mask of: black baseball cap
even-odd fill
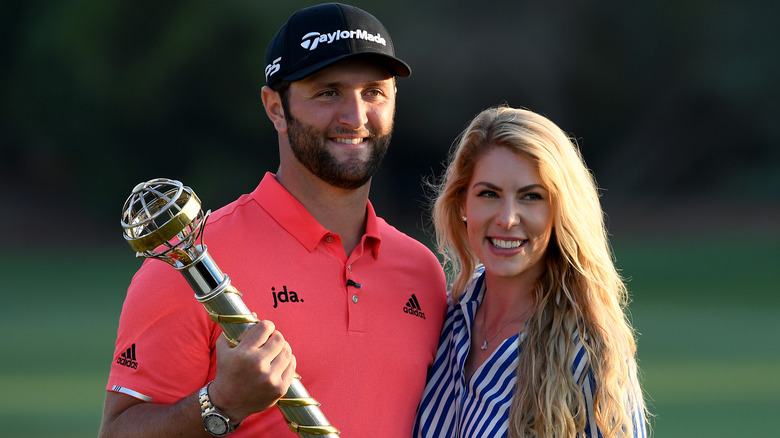
[[[265,55],[266,66],[265,70],[266,84],[270,86],[280,80],[296,81],[336,62],[350,57],[359,56],[374,57],[376,61],[385,65],[395,76],[408,77],[411,73],[410,67],[403,61],[395,57],[393,45],[388,32],[381,22],[372,15],[356,7],[339,3],[326,3],[302,9],[293,14],[278,31],[270,42]]]

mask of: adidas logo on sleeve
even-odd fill
[[[422,311],[419,302],[413,293],[403,309],[405,313],[425,319],[425,315]]]
[[[133,369],[138,369],[138,363],[136,360],[136,344],[131,344],[133,345],[124,352],[116,359],[116,363],[122,365],[126,366]]]

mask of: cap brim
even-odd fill
[[[290,81],[295,81],[300,80],[322,69],[345,59],[358,57],[373,58],[377,63],[382,64],[395,76],[402,77],[409,77],[411,74],[411,68],[403,61],[393,56],[372,52],[364,52],[362,53],[351,53],[329,59],[296,71],[279,78],[278,79]]]

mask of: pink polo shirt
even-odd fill
[[[203,234],[209,253],[259,318],[271,320],[291,345],[297,360],[297,371],[310,395],[320,401],[323,414],[346,437],[389,437],[410,436],[417,406],[424,387],[427,372],[433,361],[446,308],[445,277],[437,259],[425,246],[395,229],[376,215],[370,201],[367,205],[367,227],[360,245],[347,257],[339,237],[322,227],[300,203],[276,181],[274,174],[267,173],[255,191],[212,213]],[[215,343],[222,330],[210,320],[182,275],[164,262],[148,259],[132,279],[123,308],[107,389],[132,395],[148,402],[172,403],[196,391],[215,376]],[[248,417],[233,436],[272,437],[298,436],[288,430],[278,407]]]

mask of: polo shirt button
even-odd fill
[[[346,268],[350,271],[352,270],[352,269],[351,265],[350,265]]]
[[[329,243],[333,242],[333,238],[332,236],[328,236],[327,238],[326,236],[326,241]]]
[[[353,295],[352,299],[353,303],[358,303],[358,297],[357,295]]]

